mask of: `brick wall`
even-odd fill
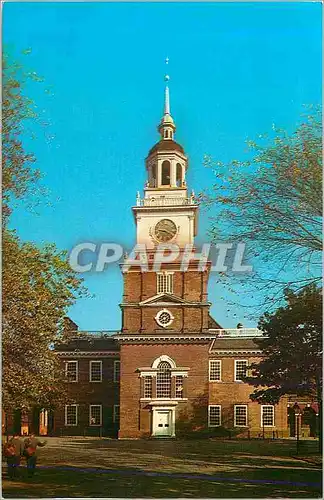
[[[184,415],[191,415],[203,401],[205,410],[204,409],[205,421],[207,414],[208,376],[208,353],[209,343],[199,344],[171,344],[165,345],[161,344],[121,345],[121,373],[120,396],[120,428],[119,437],[123,438],[130,437],[142,437],[150,435],[150,408],[144,403],[140,403],[141,391],[141,380],[137,371],[140,367],[151,366],[154,360],[163,354],[172,358],[176,363],[177,367],[189,367],[185,390],[189,401],[179,402],[177,409],[177,419]]]

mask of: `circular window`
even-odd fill
[[[168,310],[164,309],[160,311],[159,311],[156,316],[155,319],[159,326],[166,327],[170,325],[173,321],[174,317],[173,316]]]

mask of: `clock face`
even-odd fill
[[[169,241],[175,236],[177,232],[177,228],[175,224],[172,220],[168,219],[161,219],[156,225],[154,230],[154,234],[157,240],[161,242],[165,242]]]

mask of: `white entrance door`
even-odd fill
[[[159,436],[171,436],[172,432],[171,427],[171,412],[168,410],[157,410],[155,415],[156,419],[155,420],[155,424],[154,435]]]

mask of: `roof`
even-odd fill
[[[209,313],[208,320],[208,328],[213,329],[222,329],[222,325],[221,327],[220,325]]]
[[[215,338],[212,348],[212,351],[225,350],[247,349],[258,350],[262,350],[258,345],[254,339],[241,338]]]
[[[90,334],[88,335],[76,332],[76,334],[74,337],[70,337],[66,342],[58,344],[55,348],[56,351],[73,351],[77,350],[84,351],[95,351],[99,350],[110,351],[119,351],[119,346],[115,339],[107,335],[103,335],[99,337]]]
[[[183,154],[184,154],[184,150],[182,146],[176,142],[170,139],[164,140],[162,139],[157,143],[153,146],[149,152],[149,156],[155,152],[160,151],[166,151],[175,150],[179,151]]]

